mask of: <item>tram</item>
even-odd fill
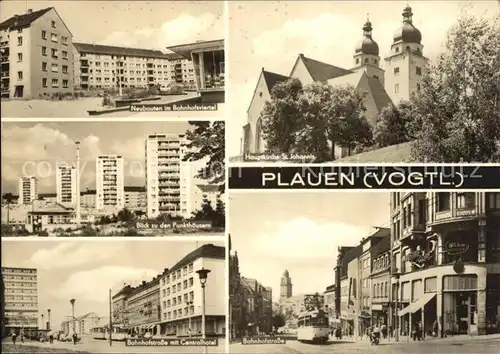
[[[322,310],[316,310],[302,313],[298,319],[298,332],[297,337],[298,341],[303,342],[316,342],[322,344],[328,343],[329,337],[329,321],[328,316],[326,312]]]

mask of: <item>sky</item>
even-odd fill
[[[44,313],[47,321],[47,309],[51,309],[51,322],[53,328],[58,328],[65,317],[71,315],[70,299],[75,298],[75,316],[80,316],[93,311],[102,317],[109,317],[109,288],[114,294],[125,283],[135,286],[144,280],[148,281],[163,272],[164,268],[170,268],[188,254],[207,242],[152,240],[147,242],[139,241],[82,241],[84,240],[47,241],[2,241],[2,267],[19,267],[36,268],[38,272],[38,297],[39,313]],[[220,246],[224,243],[209,242]]]
[[[256,278],[262,285],[272,287],[274,301],[279,299],[281,277],[284,271],[288,270],[292,279],[294,295],[325,292],[326,287],[334,283],[334,267],[336,263],[338,246],[356,246],[362,237],[366,237],[374,231],[373,227],[389,227],[389,192],[339,192],[329,193],[308,191],[304,193],[294,192],[248,193],[234,192],[230,193],[228,222],[231,238],[232,253],[238,252],[241,275],[248,278]]]
[[[168,46],[195,42],[201,40],[224,39],[224,19],[223,15],[224,5],[222,1],[84,1],[80,0],[64,1],[45,1],[37,0],[23,1],[8,0],[1,2],[0,21],[10,18],[12,15],[25,13],[27,9],[37,10],[49,7],[54,7],[73,35],[73,41],[97,44],[122,46],[151,49],[164,50]]]
[[[456,21],[463,11],[482,17],[487,11],[491,16],[499,6],[497,1],[474,1],[474,4],[466,1],[379,1],[368,0],[364,1],[257,1],[229,1],[229,32],[227,49],[229,80],[228,92],[230,105],[230,113],[227,127],[228,133],[228,157],[241,155],[242,126],[246,123],[246,114],[259,76],[262,69],[284,75],[289,75],[299,53],[311,58],[348,69],[353,67],[354,48],[363,37],[362,29],[368,14],[373,26],[373,38],[379,44],[381,58],[385,58],[390,51],[394,32],[402,25],[402,10],[409,4],[414,12],[413,23],[422,33],[423,52],[431,61],[444,51],[443,43],[449,29]]]
[[[145,186],[145,140],[148,135],[156,133],[185,133],[190,127],[189,122],[117,122],[91,121],[85,122],[2,123],[2,192],[18,194],[19,177],[36,175],[39,185],[39,193],[56,193],[56,167],[59,163],[72,165],[76,158],[76,141],[80,141],[80,150],[81,190],[90,189],[95,189],[96,156],[117,154],[124,158],[125,185]]]

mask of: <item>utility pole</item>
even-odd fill
[[[79,225],[81,224],[81,220],[80,199],[80,143],[79,141],[75,142],[75,143],[77,147],[76,156],[76,209],[76,224]]]
[[[109,289],[109,319],[110,317],[109,324],[109,345],[112,346],[112,331],[113,327],[112,318],[112,302],[111,289]]]

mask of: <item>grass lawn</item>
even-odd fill
[[[51,348],[33,346],[16,344],[17,345],[9,344],[2,344],[2,353],[20,353],[18,354],[25,353],[84,353],[89,354],[91,353],[80,351],[76,351],[63,349]]]

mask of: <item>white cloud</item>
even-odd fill
[[[172,20],[164,23],[158,28],[144,28],[136,30],[133,32],[113,32],[101,42],[102,44],[163,50],[168,46],[194,42],[198,40],[207,40],[220,39],[224,37],[224,23],[223,18],[220,14],[216,15],[209,13],[202,14],[196,17],[186,13],[184,13]]]
[[[111,287],[112,292],[117,291],[120,285],[124,283],[131,283],[136,286],[141,280],[150,280],[159,273],[155,270],[121,266],[104,266],[102,267],[86,271],[77,272],[71,275],[62,286],[53,290],[53,295],[59,298],[64,299],[74,298],[83,302],[87,301],[104,302],[108,300],[108,292]]]
[[[95,245],[79,245],[78,243],[68,242],[66,243],[61,243],[53,248],[45,248],[37,250],[32,256],[31,261],[39,267],[49,270],[60,268],[66,268],[84,265],[94,262],[99,262],[114,256],[123,249],[123,245],[118,243]]]

